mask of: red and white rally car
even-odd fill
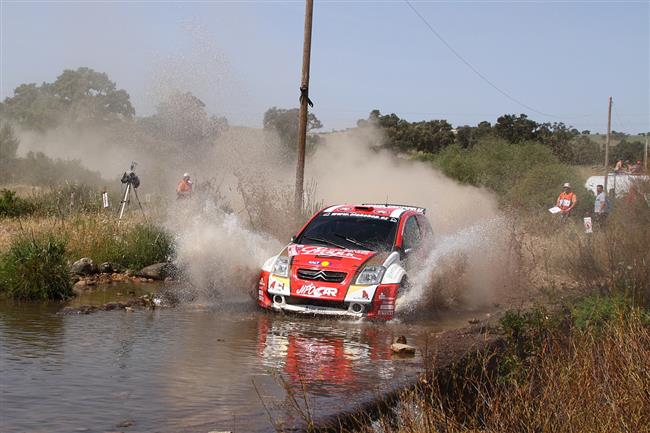
[[[406,260],[424,248],[432,237],[432,230],[423,208],[389,204],[365,204],[360,205],[338,205],[329,207],[317,212],[283,250],[276,256],[269,258],[263,265],[258,287],[258,304],[263,308],[290,312],[388,320],[393,319],[396,298],[401,287],[407,283]]]

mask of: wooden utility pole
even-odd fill
[[[297,212],[302,211],[303,202],[304,180],[305,151],[306,143],[308,112],[308,105],[313,105],[309,99],[309,84],[310,62],[313,8],[313,0],[306,0],[303,53],[302,72],[300,91],[300,106],[298,136],[298,154],[296,172],[295,201],[295,207]]]
[[[608,116],[608,120],[607,135],[605,149],[605,167],[604,190],[607,195],[608,193],[608,182],[609,160],[609,149],[611,137],[611,122],[612,102],[612,98],[610,95],[609,99]]]
[[[643,171],[647,173],[648,171],[648,134],[650,134],[650,132],[646,132],[645,135],[645,150],[643,153]]]

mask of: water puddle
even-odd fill
[[[406,335],[413,344],[423,344],[427,333],[451,325],[442,323],[426,325],[391,323],[346,322],[274,315],[257,310],[251,301],[224,306],[186,305],[166,309],[123,311],[100,311],[90,315],[59,316],[60,304],[27,304],[0,302],[0,362],[2,376],[0,432],[100,432],[111,431],[140,432],[205,432],[216,430],[247,432],[274,431],[262,402],[271,410],[273,417],[290,427],[298,422],[287,410],[286,386],[298,392],[306,392],[314,416],[321,417],[352,409],[357,402],[375,397],[384,390],[411,379],[419,368],[420,358],[394,359],[389,346],[399,335]],[[151,290],[152,285],[115,285],[95,291],[73,301],[82,305],[107,302]]]

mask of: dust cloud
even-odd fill
[[[99,172],[114,183],[132,160],[140,162],[137,170],[142,180],[141,195],[152,194],[155,198],[149,206],[158,207],[159,218],[176,239],[178,263],[187,271],[190,286],[183,295],[200,302],[218,302],[223,297],[244,299],[253,291],[260,266],[265,259],[277,253],[304,221],[296,221],[292,209],[295,161],[286,155],[286,147],[274,133],[256,128],[229,126],[210,141],[184,147],[181,153],[167,143],[159,143],[122,131],[62,126],[45,134],[20,132],[21,152],[43,150],[50,156],[80,160],[88,167]],[[398,303],[399,310],[412,312],[423,306],[450,304],[459,301],[473,305],[493,301],[496,288],[503,284],[502,277],[507,255],[503,221],[499,214],[495,197],[485,190],[457,183],[433,168],[430,163],[400,157],[387,150],[375,147],[381,131],[364,128],[320,135],[319,143],[308,153],[306,167],[309,202],[325,206],[338,203],[385,202],[425,206],[437,240],[430,254],[415,264],[416,271],[411,275],[411,289]],[[192,175],[196,192],[191,204],[175,200],[174,188],[185,171]],[[456,278],[445,280],[445,272],[455,272]]]
[[[461,305],[477,307],[496,301],[500,290],[511,281],[511,263],[506,220],[499,213],[495,196],[487,190],[461,184],[445,176],[429,163],[402,158],[389,151],[373,146],[381,139],[379,130],[365,128],[324,135],[322,141],[307,161],[306,172],[317,184],[317,196],[325,205],[339,203],[393,203],[413,205],[427,208],[426,214],[432,225],[435,239],[432,249],[422,256],[410,260],[409,289],[397,301],[398,313],[413,314]]]
[[[306,173],[317,182],[318,196],[325,204],[346,203],[394,203],[420,206],[427,208],[427,215],[436,234],[448,234],[470,225],[496,216],[498,212],[495,198],[487,190],[465,185],[461,185],[433,168],[431,164],[398,157],[388,150],[374,148],[372,144],[380,133],[375,130],[367,130],[363,128],[324,136],[324,142],[318,145],[317,149],[307,162]]]

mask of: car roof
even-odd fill
[[[390,204],[341,204],[339,205],[334,205],[326,208],[321,212],[328,213],[334,213],[353,214],[382,216],[386,217],[399,218],[406,213],[410,213],[413,212],[422,214],[426,213],[426,209],[420,207],[404,205]]]

